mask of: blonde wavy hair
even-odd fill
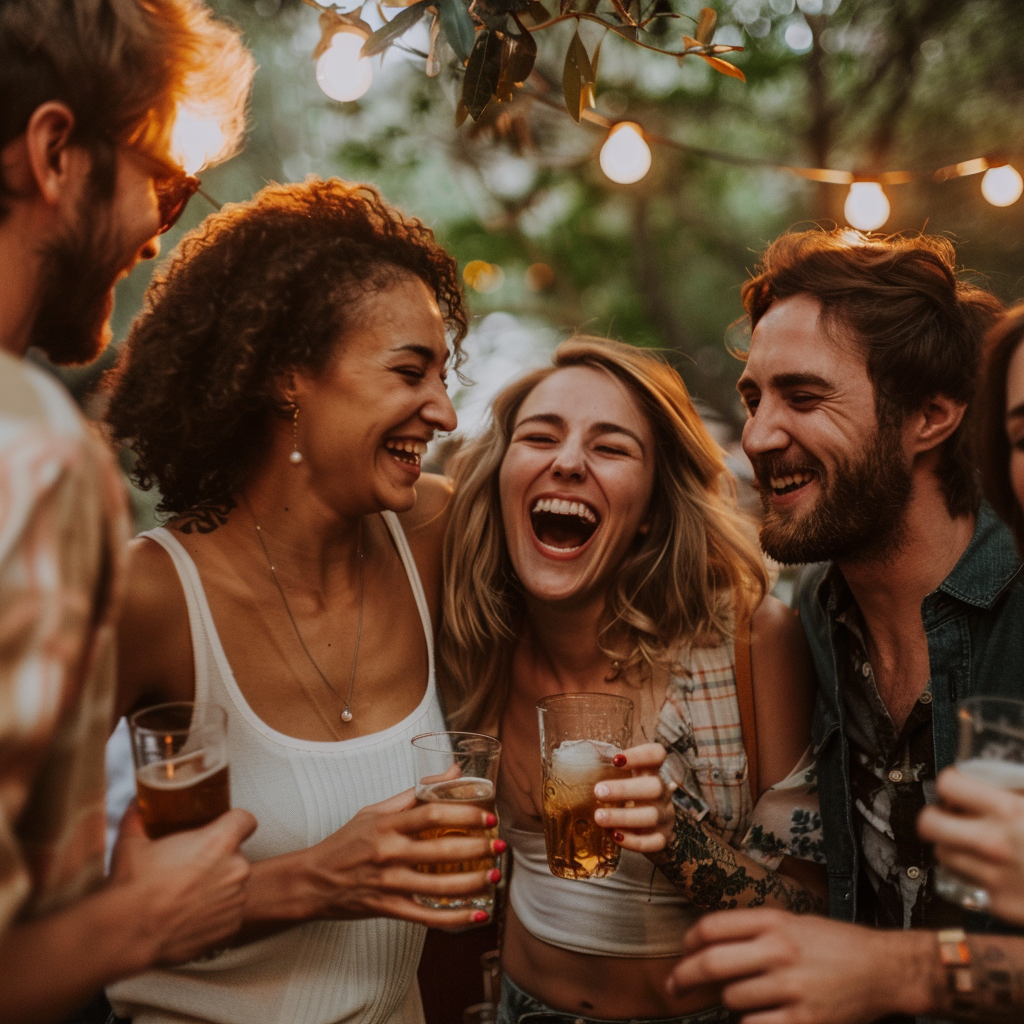
[[[444,670],[446,704],[453,727],[475,729],[494,722],[504,706],[510,683],[511,656],[527,613],[521,587],[509,557],[500,505],[499,474],[521,404],[538,384],[562,368],[582,366],[603,370],[623,383],[646,415],[655,436],[655,476],[647,535],[639,536],[622,563],[609,590],[599,640],[602,650],[620,666],[615,674],[647,678],[656,665],[676,666],[687,648],[719,645],[732,637],[734,617],[749,616],[768,590],[768,578],[751,522],[736,508],[734,487],[718,446],[703,424],[678,373],[657,355],[625,344],[578,335],[558,346],[551,366],[535,370],[507,387],[493,400],[488,427],[459,451],[450,465],[456,488],[445,543],[444,609],[438,650]]]

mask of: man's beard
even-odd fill
[[[795,564],[833,560],[874,559],[900,550],[905,526],[904,518],[912,487],[912,479],[902,447],[900,425],[880,420],[876,430],[855,461],[839,462],[830,476],[819,461],[806,456],[797,464],[791,456],[766,456],[752,460],[760,489],[764,516],[760,532],[761,546],[767,554],[780,563]],[[772,508],[770,478],[790,475],[801,470],[812,470],[822,492],[814,507],[802,515],[787,514]]]
[[[40,308],[32,328],[31,342],[56,365],[76,365],[92,362],[104,351],[112,336],[109,320],[111,309],[111,293],[118,276],[128,263],[109,224],[102,223],[99,211],[103,205],[89,196],[76,223],[64,235],[47,245],[43,253],[43,283]]]

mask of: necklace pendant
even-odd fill
[[[344,723],[348,723],[352,721],[353,715],[350,710],[347,703],[341,715],[341,719]]]

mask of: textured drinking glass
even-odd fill
[[[556,876],[573,879],[603,877],[613,873],[618,865],[621,849],[613,840],[611,831],[596,824],[593,815],[599,804],[594,795],[594,785],[601,780],[627,777],[630,770],[616,768],[613,763],[614,756],[631,745],[633,702],[624,697],[610,694],[576,693],[551,696],[538,702],[543,782],[543,819],[546,851],[550,870]]]
[[[129,721],[139,806],[146,834],[153,839],[172,833],[205,825],[230,808],[230,786],[227,747],[227,714],[218,705],[177,702],[146,708],[130,716]]]
[[[989,697],[978,697],[965,700],[958,708],[959,742],[956,768],[965,774],[995,786],[1013,791],[1024,797],[1024,701]],[[951,872],[938,865],[934,872],[935,891],[944,898],[973,910],[986,910],[989,903],[988,893],[974,884],[963,881]]]
[[[440,801],[472,804],[496,816],[496,787],[501,746],[497,739],[481,734],[462,732],[439,732],[419,735],[412,739],[416,777],[415,794],[420,803]],[[422,905],[437,909],[481,909],[492,912],[494,903],[494,887],[489,885],[483,893],[457,897],[415,896],[415,900]],[[416,871],[433,874],[485,871],[495,867],[495,857],[474,860],[416,865]],[[418,838],[466,837],[496,839],[499,831],[496,824],[492,827],[441,826],[423,830]]]

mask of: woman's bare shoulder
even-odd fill
[[[193,685],[193,663],[187,604],[177,573],[170,556],[158,543],[146,538],[137,538],[129,544],[120,617],[118,626],[119,680],[118,707],[122,714],[143,699],[192,699],[180,691]]]

